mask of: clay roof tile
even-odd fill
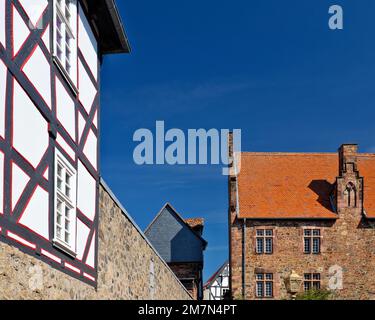
[[[338,153],[241,153],[241,168],[238,178],[239,218],[265,219],[302,218],[334,219],[338,217],[333,209],[330,198],[339,170]],[[357,160],[360,176],[364,177],[364,207],[368,218],[375,218],[375,154],[358,154]]]

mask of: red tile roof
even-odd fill
[[[296,218],[324,218],[329,219],[338,217],[332,209],[330,195],[339,170],[338,157],[337,153],[316,154],[312,153],[241,153],[241,168],[238,178],[239,218],[269,219]],[[375,154],[358,154],[357,160],[360,176],[364,177],[364,208],[368,217],[375,218]]]

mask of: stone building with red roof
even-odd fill
[[[342,145],[336,153],[247,153],[233,154],[233,148],[230,142],[229,151],[231,166],[229,181],[230,288],[233,299],[289,299],[304,291],[315,290],[331,290],[333,298],[344,299],[375,299],[375,154],[359,153],[357,145],[351,144]]]

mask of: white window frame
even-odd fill
[[[54,169],[55,183],[54,197],[55,201],[54,206],[54,236],[53,241],[54,245],[68,254],[75,257],[76,255],[76,211],[77,207],[76,203],[77,199],[77,172],[74,168],[60,152],[56,149],[55,156],[55,165]],[[58,176],[58,167],[62,167],[62,175]],[[65,192],[58,187],[58,181],[61,180],[61,184]],[[67,173],[70,177],[70,182],[68,185],[66,175]],[[69,209],[69,217],[66,216],[66,211],[67,206]],[[68,241],[66,241],[65,232],[69,233]],[[58,210],[58,203],[62,204],[60,212]],[[69,222],[69,229],[66,228],[66,222]],[[59,237],[58,233],[58,228],[61,229]],[[69,196],[66,191],[69,186]]]
[[[255,244],[256,248],[256,253],[259,254],[265,254],[269,255],[273,254],[274,246],[274,233],[273,229],[267,228],[262,229],[260,228],[261,229],[256,229]]]
[[[77,33],[78,27],[78,0],[53,0],[53,60],[75,93],[78,93],[77,85],[78,81],[78,73],[77,69],[78,57],[77,53],[78,49]],[[61,29],[59,33],[57,23],[60,19],[61,23]],[[69,47],[70,59],[67,59],[66,51]],[[58,32],[61,37],[61,47],[58,43]],[[66,43],[67,35],[71,38],[70,43]],[[64,8],[59,4],[63,2]],[[70,71],[67,67],[68,63],[70,66]],[[65,5],[69,3],[68,7]],[[67,19],[69,15],[70,19]]]
[[[304,228],[303,231],[303,237],[304,254],[310,254],[317,255],[321,253],[322,233],[321,229],[319,228]]]
[[[306,273],[304,273],[304,291],[306,292],[312,290],[321,290],[321,274],[317,272],[312,273],[310,272]]]
[[[273,298],[274,296],[274,278],[273,273],[272,273],[266,272],[268,273],[256,273],[256,289],[255,287],[256,292],[255,293],[257,298]],[[267,291],[268,287],[270,290],[270,292]]]

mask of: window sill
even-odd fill
[[[256,252],[255,254],[259,256],[265,255],[266,256],[270,256],[274,254],[274,252],[269,253],[265,253],[264,251],[264,253],[260,253]]]
[[[53,242],[53,246],[62,251],[66,254],[75,259],[77,254],[69,248],[63,243],[59,240],[58,239],[54,239]]]
[[[76,97],[78,94],[78,89],[74,84],[69,75],[65,70],[58,58],[55,56],[53,56],[53,61],[54,63],[57,67],[62,75],[65,79],[69,86],[73,92]]]

